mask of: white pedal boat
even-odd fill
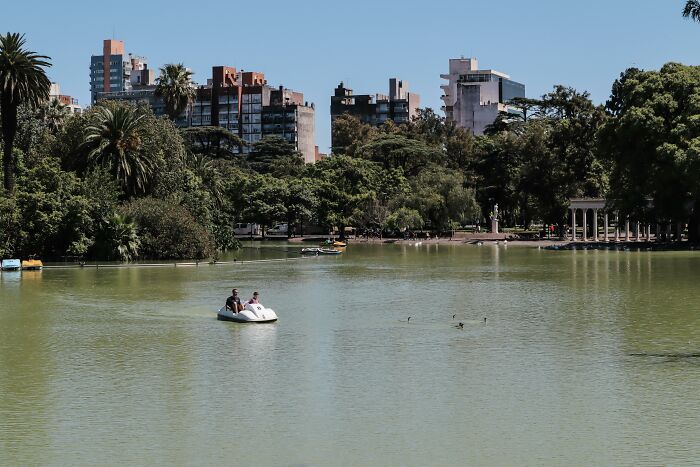
[[[276,321],[278,318],[274,310],[265,307],[259,304],[254,304],[246,303],[242,312],[235,313],[231,310],[227,309],[226,306],[219,309],[217,319],[226,321],[230,321],[244,323],[264,323]]]

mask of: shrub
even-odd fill
[[[139,256],[143,258],[158,259],[200,259],[210,256],[213,250],[213,242],[208,231],[198,223],[189,211],[183,207],[166,201],[152,198],[141,198],[124,205],[121,210],[123,214],[134,219],[138,227],[138,236],[140,240]]]

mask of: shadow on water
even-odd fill
[[[700,352],[696,352],[694,353],[630,353],[629,356],[640,357],[653,357],[673,359],[689,359],[700,358]]]

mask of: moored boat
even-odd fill
[[[22,269],[25,270],[40,270],[43,268],[43,264],[41,260],[34,259],[31,259],[27,260],[23,260],[21,264]]]
[[[347,246],[347,243],[341,241],[333,240],[327,239],[329,240],[326,240],[319,245],[322,247],[338,247],[342,248]]]
[[[18,259],[6,259],[1,261],[1,269],[5,271],[9,271],[22,269],[21,268],[21,261]]]
[[[342,253],[342,251],[341,250],[326,248],[319,248],[318,254],[329,255],[337,255]]]

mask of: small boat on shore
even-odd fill
[[[27,260],[23,260],[21,264],[22,264],[22,270],[40,270],[43,268],[43,264],[41,260],[34,259],[31,259]]]
[[[278,318],[274,310],[265,307],[259,304],[246,303],[242,311],[235,313],[224,306],[218,310],[217,318],[218,320],[242,323],[268,323],[276,321]]]
[[[316,247],[312,248],[303,248],[301,251],[302,254],[307,255],[337,255],[342,253],[342,250],[331,248],[327,248]]]
[[[20,260],[18,259],[6,259],[1,261],[1,269],[4,271],[16,271],[21,269],[22,265]]]

